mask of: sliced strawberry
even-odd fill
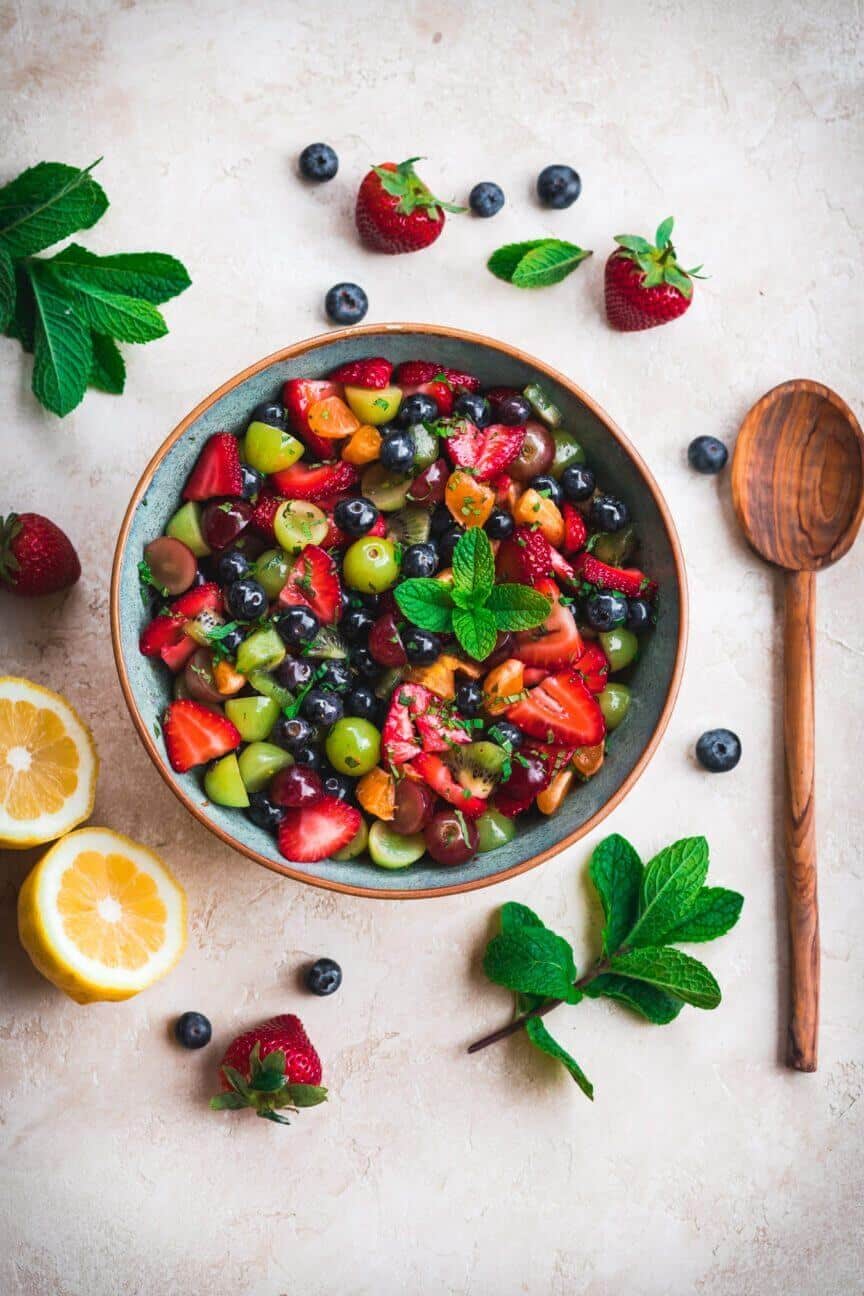
[[[287,380],[283,388],[283,401],[292,431],[301,439],[315,458],[322,460],[330,460],[336,458],[339,452],[337,443],[330,439],[322,438],[312,431],[308,423],[308,413],[312,405],[321,400],[341,394],[338,386],[333,381],[316,381],[300,378]]]
[[[278,830],[278,842],[280,853],[288,860],[301,863],[310,863],[325,859],[348,844],[360,829],[362,820],[358,809],[335,797],[325,796],[310,806],[288,810]]]
[[[416,718],[416,727],[421,739],[423,751],[434,753],[450,750],[453,746],[470,743],[472,739],[470,729],[463,724],[456,723],[453,708],[447,705],[444,700],[434,697],[427,710]]]
[[[153,619],[143,630],[139,638],[139,651],[146,656],[159,656],[164,648],[177,643],[184,636],[184,622],[182,618],[166,614],[162,614]]]
[[[417,393],[421,393],[430,397],[437,404],[439,417],[448,417],[452,412],[456,394],[454,390],[447,381],[433,381],[420,384],[409,384],[402,387],[403,400],[409,396]]]
[[[394,689],[386,719],[382,729],[382,744],[385,761],[393,767],[401,766],[421,752],[421,745],[415,732],[414,719],[425,712],[435,696],[422,685],[402,684]]]
[[[480,379],[472,375],[445,367],[430,361],[408,361],[402,363],[396,370],[396,382],[401,386],[410,386],[419,387],[432,382],[436,377],[443,376],[451,386],[459,391],[477,392],[480,387]]]
[[[488,803],[485,799],[472,795],[456,781],[450,769],[438,754],[422,753],[414,757],[404,771],[411,776],[417,776],[448,802],[460,810],[467,816],[473,818],[478,817],[487,811]]]
[[[192,588],[171,603],[170,610],[173,615],[192,618],[198,615],[203,611],[209,611],[220,613],[224,611],[224,602],[220,586],[214,582],[209,582],[202,585]]]
[[[523,674],[523,686],[526,688],[531,688],[542,682],[551,671],[541,667],[525,667]]]
[[[525,428],[493,425],[482,431],[466,420],[457,433],[446,438],[445,447],[452,462],[458,467],[469,468],[477,479],[486,481],[498,477],[503,471],[519,455],[525,436]]]
[[[552,570],[554,551],[542,532],[528,527],[518,527],[511,538],[501,543],[496,559],[496,573],[499,581],[511,581],[534,585],[540,580],[548,579]]]
[[[227,433],[217,433],[209,438],[202,449],[182,492],[183,499],[201,501],[220,496],[240,496],[242,492],[242,477],[237,437]]]
[[[407,663],[407,656],[393,612],[386,612],[377,618],[369,633],[368,648],[375,661],[388,668],[403,666]]]
[[[609,667],[608,661],[599,643],[595,641],[586,641],[583,646],[582,654],[574,662],[575,669],[582,677],[585,683],[592,693],[597,694],[603,691],[606,685]]]
[[[550,676],[529,692],[528,698],[508,708],[507,717],[525,733],[546,743],[578,747],[595,745],[601,741],[605,733],[605,724],[600,707],[580,676],[571,670]]]
[[[241,741],[240,733],[227,717],[195,701],[185,699],[169,702],[163,721],[163,729],[168,757],[172,768],[177,772],[185,772],[195,766],[208,762],[236,749]]]
[[[583,549],[587,538],[587,527],[583,516],[573,504],[566,502],[562,505],[561,510],[565,528],[565,536],[563,546],[564,553],[575,553]]]
[[[368,389],[383,389],[389,385],[393,369],[392,363],[382,357],[375,357],[350,362],[336,369],[329,377],[330,383],[340,383]]]
[[[583,643],[573,614],[568,606],[561,602],[560,592],[553,581],[545,579],[533,582],[537,591],[552,599],[552,609],[544,624],[536,629],[517,633],[517,646],[512,654],[530,667],[542,668],[547,672],[569,666],[579,658],[583,650]]]
[[[574,564],[574,571],[583,580],[601,589],[619,592],[630,598],[640,597],[651,600],[657,595],[657,584],[649,579],[641,570],[633,568],[620,569],[598,560],[591,553],[581,553]]]
[[[250,519],[249,525],[269,539],[275,539],[274,524],[275,515],[281,505],[285,500],[282,496],[261,494],[255,504]]]
[[[160,656],[163,662],[170,670],[176,674],[183,668],[195,653],[199,646],[195,640],[184,632],[181,637],[176,643],[165,645],[160,652]]]
[[[296,559],[289,572],[286,583],[279,595],[279,604],[287,605],[300,603],[312,609],[323,624],[335,624],[342,612],[342,595],[338,569],[332,557],[321,547],[307,544]]]
[[[274,489],[285,498],[315,501],[353,487],[358,479],[356,468],[347,462],[341,461],[330,464],[308,465],[301,460],[289,467],[273,474],[271,478]]]
[[[534,773],[530,786],[526,786],[526,781],[520,777],[523,770],[515,763],[510,778],[495,792],[494,803],[496,809],[509,817],[514,818],[530,809],[539,793],[547,788],[558,773],[568,765],[574,754],[574,748],[555,746],[539,742],[525,745],[519,751],[526,760],[537,759],[532,762]],[[537,781],[536,772],[538,768],[542,771],[541,782]]]

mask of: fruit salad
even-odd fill
[[[164,533],[146,544],[139,566],[143,596],[152,613],[140,636],[140,649],[163,673],[169,694],[160,731],[174,771],[199,771],[205,796],[274,835],[282,855],[292,863],[368,858],[381,868],[402,869],[422,860],[451,867],[510,842],[524,816],[551,815],[610,759],[608,736],[625,720],[630,703],[629,670],[655,620],[657,585],[633,561],[638,542],[630,503],[606,492],[560,412],[540,386],[482,389],[478,378],[425,359],[394,365],[378,357],[351,362],[319,380],[290,378],[278,396],[252,410],[245,428],[213,434],[203,446]]]

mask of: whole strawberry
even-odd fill
[[[414,171],[413,165],[419,158],[412,158],[399,164],[388,162],[372,168],[362,181],[357,198],[355,213],[355,222],[362,241],[371,249],[390,254],[413,252],[431,245],[440,235],[445,223],[445,212],[458,213],[465,209],[442,202],[434,196]]]
[[[0,516],[0,587],[20,597],[33,597],[51,594],[69,588],[77,582],[81,574],[80,563],[76,552],[66,534],[50,520],[41,515],[33,513],[10,514],[5,519]]]
[[[629,235],[614,236],[619,248],[608,258],[605,269],[605,300],[607,319],[611,327],[620,331],[638,331],[662,325],[684,314],[693,301],[693,279],[699,277],[700,266],[692,270],[684,270],[678,265],[671,239],[673,220],[670,216],[658,227],[653,245],[643,238]]]
[[[320,1086],[322,1072],[320,1060],[298,1017],[287,1013],[272,1018],[238,1037],[230,1044],[218,1069],[223,1092],[211,1099],[210,1105],[213,1110],[231,1110],[250,1107],[261,1117],[280,1124],[290,1124],[288,1118],[280,1113],[285,1109],[294,1111],[326,1101],[328,1091]]]

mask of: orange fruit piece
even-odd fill
[[[377,428],[370,425],[361,425],[351,436],[343,448],[341,456],[344,461],[357,465],[362,465],[373,462],[379,458],[382,441],[381,435]]]
[[[425,666],[415,666],[408,671],[405,678],[407,682],[422,685],[440,697],[447,699],[455,699],[455,675],[454,666],[450,664],[454,659],[441,656],[434,662]]]
[[[574,774],[572,770],[565,769],[555,775],[546,789],[537,795],[536,802],[538,810],[545,815],[550,815],[556,812],[562,803],[574,780]]]
[[[247,683],[245,676],[236,671],[230,662],[224,659],[217,662],[213,668],[213,678],[219,693],[225,695],[232,695],[238,693]]]
[[[512,657],[490,671],[483,682],[484,706],[488,714],[495,715],[505,711],[516,702],[524,687],[524,663]]]
[[[326,439],[337,439],[351,436],[360,426],[360,422],[346,403],[337,396],[330,396],[313,404],[308,411],[308,423],[311,430],[316,434]]]
[[[577,749],[572,760],[572,764],[578,775],[585,781],[598,772],[603,764],[605,756],[605,744],[602,742],[594,746]]]
[[[386,821],[393,819],[395,811],[395,778],[381,767],[377,766],[359,779],[355,787],[355,795],[358,802],[369,814]]]
[[[482,527],[490,515],[495,505],[495,492],[491,487],[477,480],[466,471],[457,470],[449,477],[445,492],[445,503],[456,521],[466,528]],[[562,521],[562,540],[563,538],[563,519]]]
[[[515,504],[512,511],[515,520],[524,525],[538,525],[541,532],[553,547],[560,548],[564,541],[565,535],[564,521],[560,511],[551,499],[530,488],[524,492]]]

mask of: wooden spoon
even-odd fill
[[[864,436],[854,414],[832,390],[808,379],[783,382],[761,398],[746,416],[739,432],[732,467],[732,494],[737,517],[750,545],[766,560],[786,569],[784,727],[786,790],[786,875],[791,945],[791,1010],[789,1030],[789,1066],[802,1071],[816,1071],[820,979],[814,799],[814,648],[815,572],[841,559],[852,545],[864,515]]]

